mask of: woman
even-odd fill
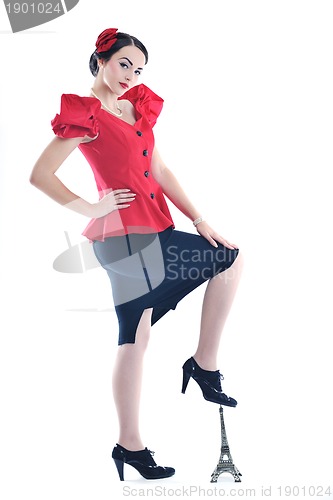
[[[122,481],[124,463],[132,465],[147,479],[158,479],[173,476],[174,468],[157,466],[150,451],[143,445],[139,430],[139,405],[144,354],[149,340],[150,327],[183,298],[202,283],[208,281],[203,303],[200,335],[196,352],[183,364],[183,394],[191,377],[198,383],[206,400],[228,406],[236,406],[237,401],[223,393],[220,380],[222,376],[217,368],[217,354],[222,330],[232,303],[240,275],[241,259],[237,246],[229,242],[212,229],[189,200],[171,171],[166,167],[155,146],[152,129],[162,108],[163,100],[143,84],[138,85],[138,80],[148,59],[147,50],[138,39],[113,29],[104,30],[98,37],[95,50],[90,59],[90,69],[95,78],[89,98],[72,94],[62,95],[61,110],[51,122],[56,136],[43,152],[34,167],[31,176],[31,183],[59,203],[92,219],[83,233],[91,241],[97,258],[109,275],[119,326],[119,346],[113,374],[113,392],[119,420],[120,435],[112,454]],[[99,202],[90,203],[68,189],[55,174],[58,168],[78,146],[92,168],[99,193]],[[186,216],[192,221],[198,234],[186,233],[175,229],[164,195]],[[222,280],[223,272],[232,266],[232,278]]]

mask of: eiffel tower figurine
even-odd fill
[[[219,413],[220,413],[221,429],[221,452],[220,456],[219,461],[214,471],[211,476],[211,482],[217,482],[219,476],[224,472],[228,472],[232,474],[236,482],[241,482],[240,476],[242,475],[234,464],[230,451],[228,443],[224,421],[223,408],[220,404]]]

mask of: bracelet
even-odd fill
[[[199,217],[193,221],[193,225],[196,227],[199,223],[204,221],[203,217]]]

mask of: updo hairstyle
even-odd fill
[[[102,59],[106,62],[109,61],[113,54],[120,50],[122,48],[126,46],[136,46],[144,54],[145,58],[145,65],[148,61],[148,52],[145,46],[135,37],[125,33],[117,32],[116,36],[117,40],[108,51],[104,52],[97,53],[96,51],[91,55],[89,63],[90,70],[92,74],[96,77],[98,73],[99,69],[98,60]]]

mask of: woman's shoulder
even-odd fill
[[[65,138],[74,137],[79,137],[87,135],[90,137],[95,137],[98,132],[98,123],[97,118],[102,105],[99,100],[93,97],[84,96],[80,96],[76,94],[61,94],[60,113],[55,116],[51,122],[52,129],[57,136]]]
[[[128,107],[133,106],[138,112],[146,117],[152,126],[156,123],[157,118],[161,112],[163,106],[164,100],[147,86],[143,84],[141,84],[131,88],[120,97],[120,100],[124,100],[125,106]]]
[[[157,95],[154,91],[144,84],[139,84],[134,86],[130,89],[124,93],[121,99],[126,99],[128,95],[132,98],[141,99],[146,98],[150,99],[163,100],[160,96]]]
[[[73,111],[77,110],[81,111],[93,109],[97,111],[101,108],[101,104],[99,100],[94,97],[88,96],[81,96],[77,94],[71,93],[62,93],[60,100],[60,112]]]

